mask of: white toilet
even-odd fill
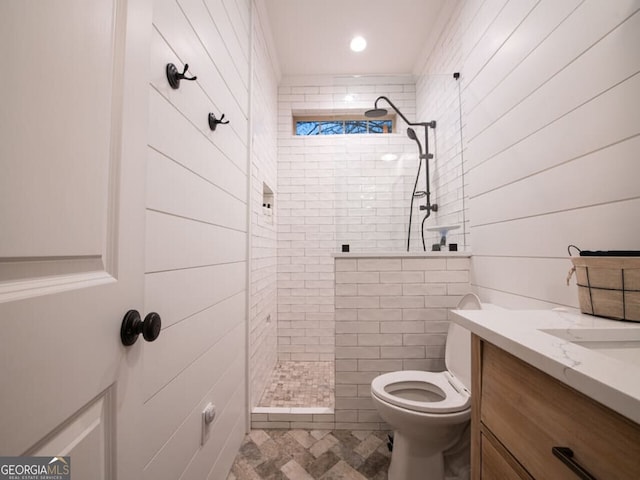
[[[468,435],[468,426],[471,414],[471,371],[470,332],[451,321],[446,341],[445,354],[446,372],[400,371],[380,375],[373,380],[371,386],[371,396],[380,416],[394,431],[392,458],[388,474],[388,480],[444,480],[444,452],[460,442],[463,434]],[[480,309],[481,305],[477,296],[469,293],[458,305],[458,309]]]

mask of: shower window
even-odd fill
[[[390,133],[391,129],[391,122],[388,120],[378,120],[374,121],[368,121],[369,127],[369,133]]]
[[[294,116],[294,135],[299,136],[328,135],[355,134],[380,134],[393,133],[395,129],[395,117],[391,116],[382,119],[370,120],[363,116],[344,115],[346,116],[338,116],[326,117]]]
[[[346,120],[345,123],[345,133],[350,134],[364,134],[368,133],[368,122],[361,120]]]

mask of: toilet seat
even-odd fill
[[[371,382],[371,392],[381,400],[401,408],[418,412],[439,414],[460,412],[469,409],[471,404],[470,394],[456,378],[448,372],[400,371],[380,375]],[[414,399],[423,396],[425,400],[421,401]]]

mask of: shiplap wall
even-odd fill
[[[425,72],[461,71],[464,155],[471,238],[473,248],[472,281],[483,300],[517,308],[545,308],[558,305],[577,307],[576,286],[564,286],[569,264],[566,245],[575,244],[585,249],[640,249],[640,163],[637,158],[640,145],[640,31],[640,2],[636,0],[509,0],[469,0],[458,3],[427,62]]]
[[[225,479],[246,428],[245,381],[246,351],[247,179],[251,0],[154,0],[150,61],[150,115],[147,178],[146,273],[146,309],[161,312],[163,324],[161,335],[154,344],[144,345],[145,363],[145,404],[142,426],[146,439],[140,447],[145,461],[144,479]],[[182,81],[179,90],[171,90],[165,76],[165,64],[174,62],[180,71],[186,62],[197,81]],[[207,442],[201,447],[201,412],[208,402],[215,404],[217,413]],[[210,111],[231,121],[211,133],[206,120]]]
[[[249,312],[250,341],[249,346],[250,406],[255,407],[258,403],[277,360],[277,322],[276,287],[277,261],[275,209],[267,210],[262,207],[265,184],[273,193],[273,198],[277,198],[277,85],[279,74],[277,62],[269,48],[271,40],[268,20],[260,3],[256,3],[253,8],[253,58],[251,120],[252,129],[251,168],[251,286]]]

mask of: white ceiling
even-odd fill
[[[425,52],[429,37],[440,12],[447,0],[265,0],[264,4],[268,14],[280,68],[282,75],[355,75],[378,74],[411,74]],[[355,53],[350,50],[349,44],[354,35],[362,35],[367,41],[367,47],[363,52]]]

